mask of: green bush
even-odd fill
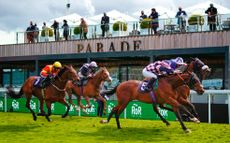
[[[142,29],[151,28],[151,20],[153,19],[147,18],[146,18],[142,20],[140,24],[140,28]]]
[[[45,31],[48,29],[49,37],[52,37],[54,34],[53,30],[51,28],[47,28],[47,29],[43,29],[41,32],[41,36],[44,37],[45,37]]]
[[[189,17],[188,21],[189,25],[203,25],[204,23],[204,17],[201,15],[193,15]]]
[[[76,35],[80,34],[81,30],[79,26],[77,27],[75,27],[74,30],[74,34]]]
[[[113,26],[113,31],[119,31],[120,30],[127,31],[127,24],[124,22],[118,21],[114,23]],[[122,28],[123,26],[123,30]]]

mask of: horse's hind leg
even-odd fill
[[[171,124],[161,115],[157,106],[158,105],[154,103],[152,104],[153,106],[153,111],[154,109],[155,113],[157,113],[157,114],[164,123],[168,126]]]
[[[26,95],[27,99],[26,104],[26,106],[30,111],[32,114],[34,122],[35,121],[37,120],[37,117],[35,113],[31,108],[30,106],[30,102],[32,95]]]

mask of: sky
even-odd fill
[[[84,17],[88,17],[106,12],[114,9],[132,16],[133,13],[145,9],[152,8],[156,6],[160,5],[172,10],[176,10],[180,6],[184,8],[194,5],[203,1],[197,0],[0,0],[0,44],[7,44],[9,40],[9,37],[13,36],[16,37],[16,32],[23,31],[29,26],[29,22],[32,21],[37,24],[41,24],[45,21],[48,21],[53,18],[59,17],[65,15],[69,13],[76,13]],[[222,5],[228,8],[230,8],[229,0],[211,0],[214,2]],[[66,4],[70,2],[70,7],[67,11]]]

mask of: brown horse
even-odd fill
[[[158,88],[154,90],[154,97],[152,96],[147,92],[140,92],[138,89],[142,81],[135,80],[131,80],[123,82],[114,89],[115,92],[116,90],[117,101],[118,99],[118,105],[114,107],[109,115],[107,120],[102,120],[101,123],[108,123],[113,115],[114,113],[115,115],[116,121],[118,129],[121,129],[120,125],[119,118],[120,115],[131,100],[138,100],[147,103],[153,104],[154,111],[156,112],[163,122],[167,125],[169,125],[169,122],[165,120],[161,114],[160,115],[159,111],[157,107],[157,104],[168,104],[172,106],[172,109],[179,121],[181,125],[183,130],[186,132],[190,132],[190,130],[186,128],[181,118],[180,112],[179,111],[181,110],[185,112],[191,116],[191,117],[195,118],[184,106],[177,101],[179,97],[179,95],[175,89],[180,86],[184,84],[193,84],[195,91],[199,94],[203,94],[204,92],[203,86],[201,84],[198,78],[195,74],[190,72],[180,74],[172,75],[165,77],[159,78],[158,83]]]
[[[25,82],[21,88],[19,93],[15,93],[15,92],[12,88],[8,88],[7,94],[11,97],[14,98],[20,98],[24,93],[27,100],[26,103],[26,107],[29,109],[33,116],[33,118],[36,122],[37,117],[35,114],[35,112],[31,109],[30,105],[30,101],[33,95],[39,99],[40,103],[40,111],[41,111],[40,115],[44,115],[48,121],[50,121],[49,117],[51,114],[51,104],[55,102],[59,102],[65,105],[67,108],[66,112],[62,115],[63,118],[67,116],[69,111],[70,107],[66,101],[65,98],[65,87],[68,80],[79,80],[79,77],[78,77],[76,72],[71,65],[69,68],[68,66],[64,66],[60,71],[56,77],[51,82],[44,90],[40,88],[34,86],[34,82],[40,77],[36,76],[30,76]],[[48,114],[45,113],[44,108],[44,101],[46,102],[46,106],[48,110]]]
[[[188,98],[190,94],[190,89],[193,89],[192,85],[183,85],[181,86],[180,86],[176,89],[179,95],[178,102],[186,107],[196,118],[190,118],[190,120],[195,122],[197,123],[201,122],[198,119],[199,117],[194,105],[190,102]],[[204,79],[210,74],[211,70],[208,66],[203,63],[200,59],[196,58],[191,58],[190,61],[186,67],[185,67],[184,72],[190,71],[188,72],[195,72],[200,78],[200,80],[202,80]],[[158,105],[162,108],[170,111],[174,111],[172,109],[167,107],[163,105]]]
[[[91,106],[89,100],[89,98],[95,98],[99,100],[103,101],[104,105],[104,115],[106,112],[106,101],[100,94],[101,84],[105,81],[111,82],[112,80],[108,71],[105,67],[101,67],[95,74],[96,75],[88,79],[88,83],[84,86],[80,86],[76,85],[73,81],[69,81],[66,86],[66,90],[69,97],[69,103],[70,103],[75,107],[76,107],[74,103],[72,101],[72,91],[78,98],[78,105],[83,109],[92,107]],[[80,103],[81,98],[81,94],[85,98],[88,106],[83,106],[81,102]]]
[[[198,114],[193,104],[192,105],[188,98],[190,94],[190,89],[193,89],[192,85],[182,85],[176,89],[178,93],[180,98],[178,99],[178,103],[179,102],[183,105],[196,117],[195,121],[199,123],[200,122],[196,120],[198,117],[199,119]],[[208,66],[203,63],[200,59],[196,58],[191,58],[191,60],[187,67],[186,66],[185,72],[195,72],[200,78],[200,80],[202,80],[204,79],[210,74],[211,70]],[[167,109],[167,108],[168,107],[164,108]],[[161,105],[160,107],[162,107]]]

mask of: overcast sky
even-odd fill
[[[68,1],[71,5],[68,13],[76,13],[84,17],[99,14],[103,12],[109,11],[113,9],[116,9],[121,12],[131,15],[135,12],[139,11],[143,9],[151,8],[155,6],[160,5],[170,9],[177,9],[178,6],[185,8],[203,1],[200,0],[0,0],[0,34],[2,31],[6,32],[19,31],[24,30],[29,26],[29,20],[40,24],[44,21],[48,21],[53,18],[61,16],[66,15],[67,11],[66,5]],[[230,8],[230,4],[229,0],[211,0],[214,2],[222,5],[226,7]]]

